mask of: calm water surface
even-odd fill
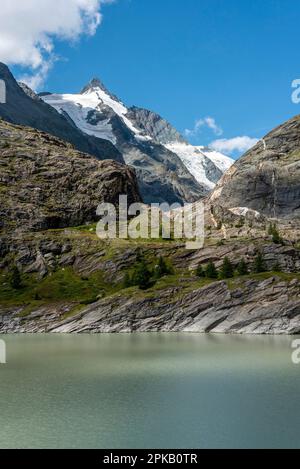
[[[0,448],[197,448],[300,447],[300,367],[291,363],[291,337],[206,336],[193,334],[138,334],[134,335],[34,335],[1,336],[7,343],[7,365],[0,365]]]

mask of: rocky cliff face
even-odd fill
[[[216,184],[221,178],[224,173],[234,164],[232,159],[221,154],[206,147],[196,146],[189,144],[177,130],[168,122],[156,113],[141,108],[133,107],[128,110],[127,116],[134,124],[138,128],[140,129],[155,142],[158,143],[174,155],[176,155],[202,188],[202,193],[206,194],[213,190]]]
[[[300,116],[296,116],[271,132],[252,149],[243,156],[225,175],[217,186],[210,199],[211,206],[228,210],[241,208],[253,210],[269,218],[290,219],[300,219]]]
[[[148,110],[140,108],[134,106],[130,108],[127,115],[130,120],[136,125],[136,127],[141,129],[148,135],[156,141],[162,144],[167,144],[176,141],[184,143],[185,141],[178,131],[172,126],[167,121],[157,114]]]
[[[124,163],[123,157],[110,141],[85,134],[73,124],[63,116],[36,96],[26,85],[19,86],[10,71],[4,64],[0,63],[0,79],[4,80],[6,84],[7,98],[6,104],[0,104],[0,117],[8,122],[25,126],[29,126],[48,133],[66,141],[74,145],[76,149],[95,156],[100,160],[109,159],[113,159],[119,162]]]
[[[111,160],[100,161],[93,157],[77,151],[69,144],[49,135],[30,128],[18,127],[0,120],[0,195],[1,229],[4,234],[15,232],[27,232],[81,225],[96,220],[96,208],[99,203],[105,201],[117,204],[119,194],[127,194],[131,202],[141,201],[134,171],[126,166]]]

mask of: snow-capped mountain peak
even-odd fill
[[[96,89],[100,88],[108,94],[110,94],[109,90],[108,90],[99,78],[95,77],[96,78],[92,78],[90,82],[81,90],[81,94],[85,94],[85,93],[90,91]]]
[[[76,126],[89,135],[93,135],[99,138],[107,139],[116,145],[117,141],[110,122],[110,118],[115,114],[120,118],[131,132],[138,138],[142,140],[148,140],[141,130],[137,129],[133,124],[126,116],[128,110],[124,104],[115,96],[111,94],[99,79],[94,79],[78,94],[51,94],[42,96],[42,99],[48,104],[52,106],[60,113],[71,119]]]
[[[80,94],[42,94],[42,99],[62,114],[75,126],[85,133],[112,142],[122,154],[126,163],[135,167],[139,176],[142,195],[146,201],[194,201],[209,193],[233,162],[229,158],[203,147],[195,147],[189,144],[173,126],[156,113],[136,107],[127,108],[123,102],[109,91],[99,79],[94,78],[83,89]]]
[[[112,94],[98,78],[93,78],[82,90],[79,94],[90,99],[94,106],[103,103],[110,107],[119,114],[126,114],[127,110],[126,106],[120,101],[118,97]]]

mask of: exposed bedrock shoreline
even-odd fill
[[[28,315],[22,318],[22,308],[0,309],[0,333],[121,333],[144,332],[185,332],[208,333],[257,334],[300,334],[300,283],[298,279],[287,281],[276,275],[264,280],[245,279],[239,287],[233,287],[223,280],[183,293],[180,287],[171,287],[158,291],[153,295],[140,297],[122,293],[99,301],[87,307],[67,319],[63,319],[75,305],[64,304],[44,306],[34,310]]]

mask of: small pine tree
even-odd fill
[[[206,268],[205,274],[207,278],[212,279],[217,279],[218,277],[218,272],[215,265],[212,261],[210,261]]]
[[[129,273],[127,271],[126,273],[123,280],[123,288],[126,289],[131,287],[132,285],[132,279]]]
[[[153,283],[154,282],[151,282],[152,273],[148,268],[146,263],[143,259],[137,266],[134,272],[132,277],[132,281],[133,285],[139,286],[140,290],[145,290],[151,287]]]
[[[256,257],[254,261],[254,273],[262,273],[266,271],[266,269],[263,256],[261,252],[259,252]]]
[[[13,289],[18,290],[21,288],[22,284],[20,272],[16,266],[14,266],[11,275],[10,280],[10,284]]]
[[[277,228],[276,224],[270,224],[268,231],[268,234],[273,237],[272,238],[273,243],[277,244],[281,244],[283,241]]]
[[[273,243],[277,244],[281,244],[282,243],[282,239],[279,233],[279,232],[276,227],[274,227],[273,236],[272,234],[272,239]]]
[[[241,259],[241,260],[238,265],[237,270],[239,276],[243,276],[248,274],[248,268],[245,259]]]
[[[205,276],[205,271],[202,265],[199,265],[196,271],[196,273],[197,277],[204,278]]]
[[[273,234],[273,228],[274,228],[273,224],[270,224],[268,230],[268,235],[272,236]]]
[[[156,279],[159,279],[165,276],[170,275],[174,273],[174,270],[172,266],[167,264],[167,263],[163,257],[161,256],[160,255],[158,262],[158,263],[155,267],[155,275],[154,275]]]
[[[234,268],[231,262],[228,257],[225,257],[225,258],[222,265],[220,273],[220,276],[222,279],[231,278],[234,276]]]

